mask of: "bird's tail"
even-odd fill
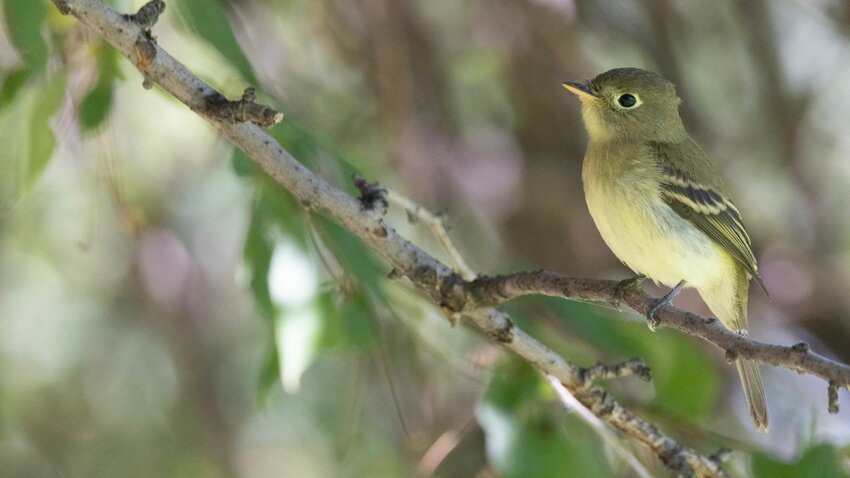
[[[747,309],[749,276],[745,271],[739,268],[735,280],[723,283],[720,287],[699,291],[709,307],[720,320],[724,326],[744,336],[748,336],[747,329]],[[750,360],[738,359],[736,363],[750,415],[758,429],[768,429],[768,412],[764,390],[758,364]]]
[[[758,364],[750,360],[738,359],[736,363],[750,415],[758,429],[768,430],[768,414],[765,394],[760,373]]]

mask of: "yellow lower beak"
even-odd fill
[[[584,99],[597,98],[598,96],[589,84],[580,82],[565,82],[561,85],[569,91],[579,97],[579,99]]]

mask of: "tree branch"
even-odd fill
[[[762,343],[737,334],[727,329],[715,319],[704,317],[672,307],[665,307],[655,315],[661,326],[666,326],[703,339],[716,345],[726,351],[727,359],[746,358],[762,363],[821,377],[828,383],[828,410],[832,413],[838,413],[838,387],[850,387],[850,366],[834,361],[810,351],[807,344],[801,343],[791,346],[785,346]],[[539,294],[589,301],[600,301],[617,304],[621,301],[636,311],[645,315],[651,307],[651,298],[639,289],[624,290],[618,287],[619,283],[614,281],[578,279],[547,271],[536,271],[489,277],[481,277],[466,284],[469,299],[475,303],[473,307],[492,306],[521,296]]]
[[[234,115],[222,115],[215,106],[223,97],[162,49],[148,33],[153,15],[122,16],[98,0],[52,0],[62,12],[71,14],[100,35],[137,66],[144,76],[146,85],[158,84],[206,120],[280,184],[298,198],[303,206],[331,218],[355,234],[396,270],[426,292],[434,302],[452,315],[463,315],[491,339],[514,352],[543,373],[556,377],[578,401],[604,422],[651,450],[675,476],[726,477],[718,457],[711,457],[679,444],[612,398],[591,379],[642,373],[637,367],[583,369],[569,362],[514,325],[509,316],[492,306],[518,296],[535,293],[564,296],[572,299],[613,301],[615,282],[572,279],[546,272],[528,273],[466,281],[456,272],[422,250],[385,224],[386,196],[375,185],[358,184],[363,195],[359,200],[330,185],[299,163],[256,124],[245,122],[245,110],[238,106]],[[807,348],[780,347],[747,340],[725,330],[713,320],[671,309],[666,309],[657,315],[662,324],[705,338],[737,355],[814,374],[831,380],[833,392],[847,384],[850,373],[845,366],[808,352]],[[649,308],[646,294],[630,291],[623,296],[626,303],[640,313]],[[242,101],[253,100],[252,95]]]

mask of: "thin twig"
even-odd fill
[[[390,202],[394,203],[406,211],[409,218],[414,218],[424,223],[439,241],[454,263],[458,272],[463,279],[469,281],[474,280],[477,276],[473,269],[469,266],[464,257],[459,251],[448,233],[441,216],[433,213],[419,204],[395,191],[387,188],[387,198]]]

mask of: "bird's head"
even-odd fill
[[[586,82],[566,82],[562,85],[581,100],[583,121],[592,141],[638,140],[643,141],[674,141],[686,136],[678,111],[680,100],[676,93],[674,85],[656,73],[634,68],[620,68],[607,71]]]

